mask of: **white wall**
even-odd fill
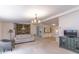
[[[10,39],[10,33],[8,32],[10,28],[11,29],[14,30],[14,24],[12,23],[2,22],[2,28],[1,26],[2,30],[2,39]],[[14,31],[12,37],[14,37],[14,33],[15,35]]]
[[[79,30],[79,10],[72,13],[68,14],[67,14],[63,16],[59,17],[59,36],[63,36],[63,31],[66,29],[72,29]]]
[[[0,21],[0,41],[2,38],[2,23]]]
[[[8,32],[10,30],[8,29],[13,29],[14,28],[14,24],[13,23],[1,22],[0,23],[0,40],[3,39],[10,39],[10,37],[8,36],[10,36]],[[13,35],[14,37],[14,32]]]
[[[36,34],[37,30],[36,32],[36,26],[38,25],[32,24],[31,25],[31,35],[36,35],[37,33]]]

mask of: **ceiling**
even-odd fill
[[[5,21],[18,22],[29,22],[34,19],[36,12],[38,17],[39,20],[43,20],[55,15],[59,14],[60,13],[64,12],[73,8],[78,7],[77,5],[6,5],[8,6],[4,5],[6,6],[0,6],[0,19],[1,21]]]
[[[58,26],[59,24],[58,18],[53,18],[55,19],[51,19],[44,22],[42,22],[42,24],[47,25],[51,25],[55,24],[55,26]]]

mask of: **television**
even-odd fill
[[[77,37],[77,30],[64,30],[64,36],[71,37]]]

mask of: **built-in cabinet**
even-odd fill
[[[79,53],[79,37],[75,37],[69,38],[71,37],[66,37],[62,36],[64,37],[60,37],[59,43],[60,41],[59,45],[60,47],[71,50],[75,52]]]

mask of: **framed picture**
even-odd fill
[[[46,33],[50,33],[52,31],[51,27],[47,26],[48,27],[44,27],[44,32]]]
[[[15,31],[16,35],[25,34],[30,34],[30,24],[15,24]]]

